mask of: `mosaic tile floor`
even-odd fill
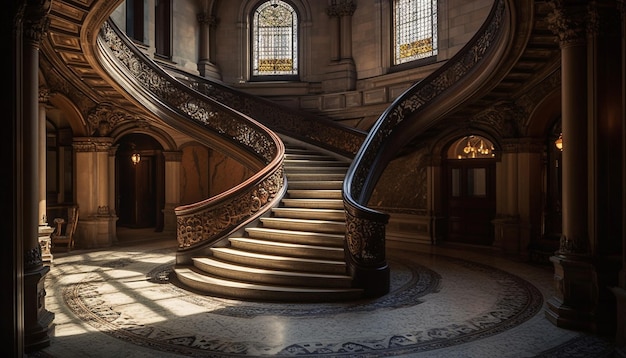
[[[346,303],[301,304],[257,303],[196,295],[179,287],[168,278],[176,254],[173,240],[158,240],[94,251],[77,251],[55,255],[46,283],[46,308],[55,313],[55,333],[50,347],[30,356],[35,357],[314,357],[578,357],[606,357],[612,347],[601,339],[554,327],[544,317],[544,304],[552,289],[552,272],[549,267],[539,267],[467,250],[427,246],[404,250],[390,249],[388,257],[392,272],[390,293],[377,299]]]

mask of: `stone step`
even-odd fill
[[[347,275],[324,274],[305,272],[278,270],[273,270],[236,264],[222,261],[212,257],[193,258],[195,267],[202,272],[217,277],[244,282],[260,283],[265,284],[291,286],[324,287],[338,287],[347,288],[351,287],[351,277]]]
[[[317,199],[342,199],[342,190],[332,189],[288,189],[287,193],[289,198],[300,198],[302,199],[306,198]]]
[[[284,207],[293,207],[308,208],[331,209],[344,209],[343,200],[339,199],[299,199],[285,198],[280,201]]]
[[[250,252],[224,247],[215,247],[210,250],[217,259],[238,264],[267,269],[296,271],[307,272],[333,274],[346,274],[346,265],[344,261],[288,257],[277,255],[262,254]]]
[[[250,238],[233,237],[228,239],[232,248],[251,252],[291,257],[308,258],[326,260],[344,260],[344,252],[343,248],[337,247],[330,247],[317,245],[301,244]]]
[[[340,209],[317,209],[297,208],[279,207],[271,209],[275,217],[302,219],[330,220],[337,221],[345,221],[345,211]]]
[[[245,300],[268,301],[303,302],[328,302],[333,301],[356,300],[362,295],[362,290],[350,288],[334,288],[298,287],[258,284],[225,279],[211,276],[206,274],[200,273],[192,267],[175,267],[176,278],[182,283],[202,293],[212,295],[231,298],[234,297]]]
[[[345,172],[329,173],[323,173],[308,171],[310,172],[301,172],[297,173],[289,171],[286,171],[286,175],[289,183],[295,181],[339,181],[343,181],[345,177]]]
[[[345,222],[342,222],[327,220],[292,219],[288,218],[264,217],[260,218],[263,227],[269,228],[299,231],[311,231],[324,233],[345,234]]]
[[[288,180],[288,186],[290,190],[316,189],[323,190],[342,190],[343,180],[326,180],[322,181],[308,180]]]
[[[257,227],[251,227],[245,229],[250,238],[268,239],[276,241],[289,242],[303,244],[322,245],[327,246],[340,247],[344,246],[344,234],[335,234],[315,232],[295,231]]]

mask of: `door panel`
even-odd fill
[[[448,220],[447,231],[447,241],[479,245],[491,245],[493,241],[493,228],[491,223],[495,215],[495,160],[488,160],[471,159],[469,160],[451,160],[447,161],[446,180],[446,215]]]

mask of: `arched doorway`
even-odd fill
[[[118,148],[116,154],[116,205],[118,217],[117,226],[132,228],[149,228],[154,227],[156,231],[163,231],[163,210],[165,198],[164,189],[164,165],[163,148],[155,139],[147,135],[135,133],[126,135],[117,141]]]
[[[495,216],[495,183],[496,163],[493,143],[487,139],[476,135],[470,135],[459,139],[450,145],[448,149],[444,166],[444,210],[447,223],[446,228],[446,241],[458,243],[477,245],[492,245],[494,238],[492,222]]]

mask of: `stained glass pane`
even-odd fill
[[[437,0],[396,0],[394,4],[394,64],[400,64],[419,59],[437,55]]]
[[[295,75],[298,73],[297,42],[297,15],[293,8],[285,2],[273,0],[264,3],[258,7],[253,16],[253,56],[252,71],[254,76],[275,75]]]

